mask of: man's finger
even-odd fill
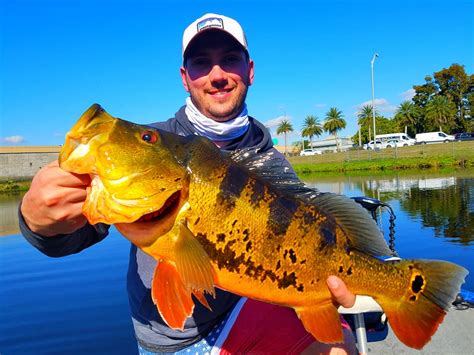
[[[327,284],[335,302],[344,307],[349,308],[353,306],[355,302],[355,295],[350,292],[345,284],[342,280],[335,276],[329,276],[327,280]]]

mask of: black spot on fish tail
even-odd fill
[[[281,266],[281,264],[280,260],[278,260],[276,265],[275,270],[279,270]]]
[[[300,283],[298,287],[297,286],[297,291],[302,292],[304,292],[304,288],[303,284]]]
[[[270,210],[267,222],[267,227],[274,235],[279,236],[285,235],[288,228],[292,221],[294,215],[298,208],[298,202],[294,199],[283,196],[279,196],[272,200],[269,206]]]
[[[338,273],[343,273],[343,266],[339,266]]]
[[[347,271],[347,275],[352,275],[352,267],[350,266]]]
[[[226,238],[225,234],[221,233],[220,233],[218,234],[217,235],[217,242],[224,242],[225,240],[225,236]]]
[[[416,275],[415,278],[412,283],[411,287],[413,292],[416,293],[420,292],[423,289],[424,281],[423,277],[420,275]]]
[[[194,225],[197,225],[199,223],[200,219],[200,217],[198,217],[194,223]]]

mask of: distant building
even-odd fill
[[[0,181],[12,179],[13,180],[27,180],[32,178],[36,173],[41,168],[52,161],[58,159],[59,152],[61,148],[60,146],[4,146],[0,148]]]
[[[332,136],[330,136],[322,140],[317,141],[313,141],[312,146],[312,148],[316,150],[326,151],[331,151],[335,152],[337,151],[336,142],[335,138]],[[341,151],[344,151],[348,150],[354,146],[353,142],[352,142],[351,138],[345,137],[338,137],[339,147]]]
[[[298,147],[293,145],[288,145],[287,148],[287,153],[290,155],[295,155],[299,154],[300,150],[302,150]],[[284,154],[285,152],[285,146],[278,145],[274,145],[274,148],[280,152]]]

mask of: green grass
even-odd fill
[[[413,169],[420,169],[465,168],[470,168],[474,167],[474,141],[468,142],[459,142],[436,144],[420,145],[395,149],[386,149],[378,151],[352,150],[347,152],[331,153],[307,157],[290,157],[289,160],[297,173],[327,172],[372,171],[387,171]]]
[[[0,193],[17,192],[23,191],[27,191],[31,185],[31,181],[18,181],[9,180],[5,181],[1,181],[0,184]]]

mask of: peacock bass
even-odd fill
[[[131,242],[158,261],[152,281],[152,297],[163,320],[173,329],[183,329],[186,318],[192,315],[194,304],[192,296],[209,308],[205,295],[214,295],[216,287],[251,298],[293,308],[306,328],[317,340],[327,343],[343,342],[343,337],[339,315],[326,285],[328,275],[338,275],[355,294],[371,296],[381,305],[397,338],[410,347],[421,349],[434,334],[459,290],[468,271],[459,266],[445,261],[405,260],[394,262],[382,262],[374,256],[391,254],[374,221],[366,211],[351,199],[331,193],[320,193],[303,185],[285,181],[285,174],[257,169],[259,156],[250,151],[224,154],[209,140],[196,136],[185,137],[112,117],[96,103],[84,113],[67,135],[59,159],[60,167],[73,173],[90,175],[92,181],[82,210],[89,222],[112,224]]]

